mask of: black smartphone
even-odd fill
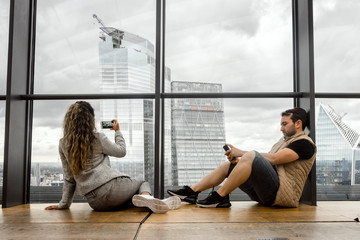
[[[104,129],[108,129],[112,128],[112,121],[101,121],[101,128]]]
[[[230,150],[229,146],[225,145],[223,147],[225,151],[226,151]]]
[[[226,151],[230,150],[230,147],[226,145],[225,146],[224,144],[223,149]],[[231,158],[234,159],[236,159],[236,157]]]

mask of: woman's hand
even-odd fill
[[[116,131],[120,130],[119,124],[117,120],[113,119],[111,122],[112,124],[112,128],[109,130],[113,130]]]
[[[59,210],[58,205],[52,205],[47,207],[46,206],[45,210]]]

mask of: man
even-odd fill
[[[241,150],[229,144],[225,144],[231,148],[225,153],[229,161],[225,162],[196,184],[190,187],[186,186],[178,190],[168,190],[167,192],[171,195],[180,197],[185,202],[196,204],[201,207],[230,207],[229,194],[238,187],[250,196],[251,199],[267,206],[297,207],[302,193],[305,182],[314,162],[316,151],[316,147],[312,139],[305,134],[304,130],[307,125],[307,114],[305,110],[301,108],[295,108],[287,110],[281,114],[281,128],[284,138],[279,141],[274,145],[269,153],[260,153],[256,151],[247,151]],[[205,200],[197,200],[198,194],[202,191],[217,186],[223,182],[226,177],[227,181],[216,191],[213,191]]]

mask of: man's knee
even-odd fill
[[[255,158],[256,154],[256,152],[254,151],[249,151],[243,155],[241,159],[243,160],[241,161],[248,161],[252,163]]]
[[[228,161],[224,161],[223,164],[222,162],[220,166],[229,166],[231,163]]]

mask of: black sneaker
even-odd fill
[[[196,202],[199,207],[214,208],[227,208],[231,207],[230,198],[229,200],[229,195],[222,197],[215,191],[212,191],[207,198],[203,200],[199,200]]]
[[[173,196],[175,196],[179,197],[182,201],[187,202],[193,204],[195,204],[197,200],[198,194],[201,192],[196,192],[192,190],[189,186],[184,186],[183,188],[176,190],[167,190],[167,193]]]

